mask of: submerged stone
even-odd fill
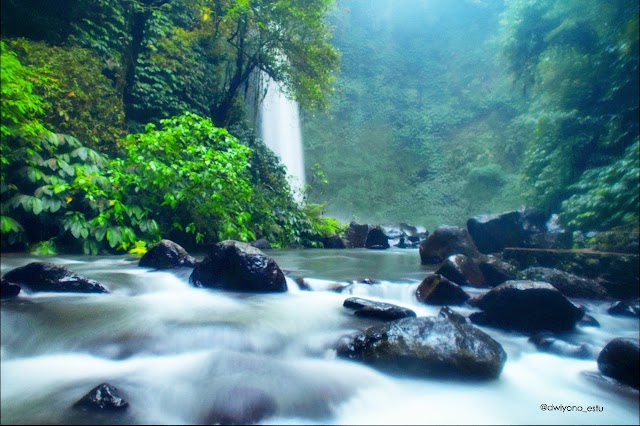
[[[354,315],[361,317],[365,317],[386,320],[394,320],[409,317],[416,317],[416,313],[409,309],[392,304],[373,301],[356,297],[346,298],[343,305],[346,308],[355,310]]]

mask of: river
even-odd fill
[[[480,327],[503,345],[509,359],[499,379],[487,382],[397,377],[351,361],[336,358],[335,345],[341,337],[376,322],[355,317],[341,303],[351,295],[397,304],[414,310],[420,316],[437,314],[440,308],[419,304],[414,296],[415,288],[431,268],[420,265],[418,250],[273,250],[267,252],[286,273],[289,291],[283,294],[242,294],[195,288],[188,284],[189,268],[164,273],[137,267],[137,262],[128,256],[72,256],[41,258],[25,255],[2,255],[1,274],[33,261],[50,261],[102,283],[112,294],[66,294],[21,292],[19,297],[1,302],[1,424],[196,424],[205,422],[210,411],[225,405],[238,389],[252,389],[269,394],[277,403],[277,413],[264,419],[262,424],[640,424],[638,391],[599,378],[596,361],[564,357],[538,351],[525,335]],[[608,303],[579,300],[602,326],[580,327],[563,337],[570,341],[587,342],[599,351],[613,337],[638,337],[638,320],[607,315]],[[88,415],[71,405],[103,381],[118,387],[130,405],[124,414]],[[542,406],[576,406],[570,411],[541,410]],[[303,277],[311,291],[301,291],[294,278]],[[453,307],[458,313],[469,314],[473,308]],[[331,288],[349,285],[339,294]],[[374,280],[373,284],[358,283],[366,278]],[[466,289],[472,296],[482,290]]]

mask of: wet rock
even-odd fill
[[[152,247],[143,255],[138,264],[138,266],[159,269],[168,269],[180,267],[194,267],[196,263],[196,259],[189,255],[183,247],[167,239],[163,239],[157,244]]]
[[[385,235],[383,230],[380,227],[370,228],[367,237],[365,241],[365,247],[369,249],[386,249],[390,247],[387,236]]]
[[[0,299],[12,298],[17,296],[21,290],[20,286],[10,282],[2,277],[0,285]]]
[[[439,317],[446,318],[453,322],[460,324],[470,323],[469,322],[466,317],[461,314],[454,311],[448,306],[443,306],[440,310],[438,314]]]
[[[393,247],[403,248],[407,248],[409,247],[406,242],[405,239],[405,237],[400,237],[398,243],[393,245],[395,246]]]
[[[108,290],[96,281],[75,273],[65,267],[45,262],[33,262],[22,267],[16,268],[5,274],[3,278],[8,281],[34,292],[69,292],[92,293],[108,293]]]
[[[539,234],[543,234],[547,233],[546,224],[549,215],[537,209],[528,209],[523,211],[512,211],[499,214],[481,215],[470,218],[467,222],[467,229],[479,251],[486,254],[501,252],[505,247],[530,247],[532,243],[532,235]]]
[[[250,245],[261,250],[267,250],[272,249],[272,245],[271,244],[268,240],[264,238],[261,238],[257,240],[250,243]]]
[[[584,359],[595,358],[595,351],[591,346],[585,343],[578,345],[566,342],[556,338],[552,333],[546,332],[541,332],[535,334],[529,338],[529,342],[533,343],[538,350],[562,356]]]
[[[492,255],[487,255],[484,259],[479,262],[478,266],[484,277],[486,286],[490,287],[494,287],[510,280],[515,280],[518,269],[513,265],[507,262],[505,262]]]
[[[439,274],[430,274],[423,280],[416,290],[416,296],[419,301],[426,304],[437,305],[459,305],[464,303],[470,297],[460,286]]]
[[[445,259],[454,254],[463,254],[471,258],[477,258],[480,254],[467,231],[459,227],[442,225],[424,240],[420,244],[420,256],[422,264],[430,264],[443,262]]]
[[[597,359],[598,369],[605,375],[638,389],[640,384],[640,364],[638,361],[640,358],[640,340],[636,338],[619,338],[614,339],[608,343],[599,354]]]
[[[197,287],[205,287],[244,292],[283,292],[287,291],[285,276],[274,260],[267,256],[260,250],[248,244],[232,240],[226,240],[212,246],[202,261],[197,264],[189,278],[190,283]]]
[[[108,383],[102,383],[93,389],[74,404],[74,407],[98,412],[111,411],[123,411],[129,406],[128,402],[123,398],[117,388]]]
[[[344,249],[346,248],[345,241],[337,235],[333,235],[333,236],[324,237],[323,236],[322,241],[324,248],[329,249]]]
[[[587,314],[584,314],[582,318],[579,320],[578,325],[584,327],[600,327],[600,323],[592,316]]]
[[[609,297],[605,288],[596,281],[592,279],[583,278],[570,273],[551,268],[537,267],[530,267],[517,274],[518,279],[540,281],[548,282],[566,296],[571,297],[593,299],[606,299]]]
[[[355,310],[354,314],[357,316],[385,320],[395,320],[410,317],[416,317],[416,313],[412,310],[388,303],[378,302],[355,297],[345,299],[343,306],[346,308]]]
[[[345,236],[350,242],[354,248],[360,248],[365,247],[365,243],[369,232],[370,226],[366,224],[361,225],[354,222],[351,222],[349,226],[345,232]]]
[[[577,322],[585,312],[570,301],[549,283],[532,281],[515,281],[509,281],[494,288],[483,295],[469,300],[470,305],[478,307],[484,311],[470,315],[471,321],[477,324],[488,325],[527,332],[572,330]]]
[[[338,345],[337,356],[358,361],[382,370],[418,376],[461,377],[484,379],[493,379],[499,376],[506,361],[506,354],[501,345],[488,335],[472,325],[457,323],[446,318],[434,317],[420,317],[403,319],[373,326],[354,336],[343,340]]]
[[[440,266],[436,271],[436,273],[441,275],[456,283],[480,288],[485,287],[486,281],[483,274],[478,266],[473,260],[466,256],[461,254],[456,254],[448,257]]]
[[[623,316],[627,317],[636,318],[640,317],[640,299],[635,299],[637,300],[629,302],[627,301],[616,301],[609,307],[607,311],[610,315],[617,316]]]
[[[611,297],[622,299],[636,298],[640,296],[640,282],[639,278],[640,272],[639,255],[597,252],[585,250],[550,250],[526,248],[506,248],[503,252],[503,259],[515,264],[521,270],[532,266],[552,268],[571,273],[581,277],[597,279]]]
[[[238,425],[256,424],[266,418],[275,414],[277,410],[277,402],[272,396],[261,390],[249,387],[241,386],[237,386],[228,391],[224,404],[218,404],[210,410],[205,420],[205,424]]]

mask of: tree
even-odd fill
[[[608,2],[595,1],[523,0],[511,2],[503,17],[504,27],[504,48],[516,80],[529,94],[531,102],[523,117],[534,123],[530,134],[523,173],[523,181],[527,185],[529,202],[539,207],[559,211],[562,220],[570,227],[583,229],[608,227],[638,221],[638,171],[637,160],[639,83],[638,74],[638,26],[639,12],[637,2],[619,0]]]

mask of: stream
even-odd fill
[[[111,294],[31,293],[23,290],[17,298],[1,301],[1,424],[203,424],[211,411],[228,404],[234,393],[247,389],[269,394],[277,403],[277,411],[260,423],[271,424],[640,424],[638,391],[599,376],[596,359],[575,359],[538,351],[525,334],[480,327],[503,346],[509,358],[499,379],[486,382],[439,379],[420,379],[389,375],[357,362],[336,358],[335,347],[340,338],[377,322],[356,317],[341,305],[346,297],[357,296],[414,309],[418,316],[437,315],[440,307],[420,304],[413,294],[419,283],[433,267],[421,266],[417,250],[391,249],[383,251],[360,249],[334,250],[272,250],[264,253],[274,258],[286,275],[289,292],[276,294],[245,294],[197,288],[188,285],[189,267],[165,273],[137,267],[137,261],[127,256],[66,256],[43,258],[27,255],[2,254],[1,274],[34,261],[57,263],[105,285]],[[639,320],[607,315],[609,303],[571,299],[584,305],[601,327],[578,327],[563,339],[592,345],[598,353],[613,337],[639,337]],[[78,400],[101,382],[109,382],[120,390],[130,405],[124,413],[92,414],[71,407]],[[540,408],[544,404],[582,407],[563,411]],[[451,307],[465,316],[476,310],[470,307]],[[302,291],[294,279],[303,277],[310,291]],[[464,288],[472,296],[485,290]],[[337,286],[346,286],[340,294],[331,290]],[[373,284],[360,283],[365,277],[374,280]]]

